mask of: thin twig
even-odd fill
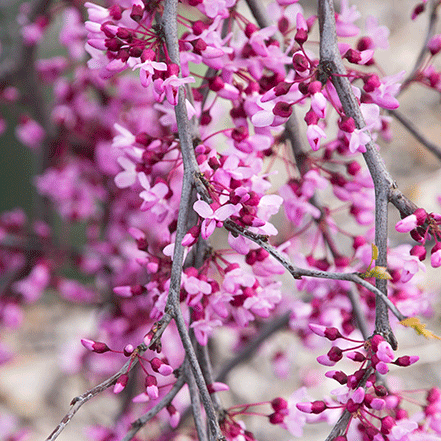
[[[301,176],[304,176],[310,169],[301,139],[298,122],[295,110],[295,106],[293,106],[291,116],[285,124],[285,133],[290,142],[295,161],[298,169]],[[325,212],[316,195],[315,194],[310,198],[309,202],[321,212],[319,219],[315,219],[316,223],[320,225],[323,237],[334,258],[339,254],[334,242],[331,238],[330,232],[327,224],[323,222]],[[247,3],[253,15],[260,27],[269,27],[271,24],[262,8],[262,4],[253,0],[247,0]],[[367,325],[365,316],[357,303],[352,288],[349,293],[349,296],[357,322],[362,333],[366,337]]]
[[[359,104],[354,94],[338,49],[334,9],[332,0],[319,0],[318,12],[320,28],[320,67],[325,76],[332,81],[342,104],[346,116],[353,118],[358,129],[365,128],[366,124],[362,115]],[[374,183],[375,191],[375,242],[378,249],[378,258],[375,264],[387,267],[387,207],[389,199],[395,206],[397,202],[401,204],[406,201],[411,204],[399,191],[395,182],[386,167],[372,139],[366,145],[366,151],[363,155]],[[376,332],[382,334],[395,349],[397,346],[397,342],[389,323],[387,308],[383,305],[384,297],[387,296],[386,280],[377,279],[376,284],[378,289],[382,292],[383,296],[376,295]],[[399,195],[401,196],[396,200],[394,199]]]
[[[134,368],[138,361],[138,356],[141,356],[147,349],[146,345],[142,344],[141,343],[133,353],[130,359],[125,363],[121,369],[109,378],[95,387],[79,396],[75,397],[71,402],[71,408],[51,434],[47,437],[46,441],[54,441],[64,429],[81,407],[81,406],[94,397],[115,384],[118,379],[121,375],[126,374]]]
[[[184,167],[182,190],[177,225],[173,263],[171,273],[170,288],[166,308],[171,310],[174,319],[198,388],[207,417],[208,422],[210,439],[217,440],[224,439],[220,429],[216,414],[193,347],[188,332],[180,307],[179,297],[184,251],[182,241],[188,227],[187,220],[189,213],[193,183],[198,171],[198,167],[195,157],[193,147],[192,132],[188,118],[185,102],[185,95],[184,88],[180,86],[179,91],[178,103],[175,107],[175,111]],[[169,55],[172,62],[180,65],[177,24],[177,0],[166,0],[162,20]]]
[[[430,39],[434,34],[436,29],[436,25],[438,18],[437,10],[440,5],[439,0],[431,0],[431,9],[428,26],[425,38],[419,54],[414,64],[413,68],[406,77],[403,82],[400,89],[399,94],[400,94],[410,85],[419,69],[424,58],[428,51],[428,47],[427,46]]]
[[[441,147],[430,141],[424,136],[412,122],[411,120],[406,117],[400,112],[397,110],[390,110],[389,113],[401,123],[417,140],[441,161]]]
[[[276,318],[264,326],[259,335],[246,345],[243,350],[227,363],[215,377],[217,382],[225,382],[228,374],[238,365],[250,359],[260,346],[271,336],[288,325],[291,314],[291,310]]]
[[[191,407],[196,429],[198,436],[199,441],[208,441],[207,438],[205,428],[203,423],[203,419],[201,409],[201,405],[198,390],[193,373],[190,367],[186,360],[184,367],[186,377],[186,381],[188,385],[189,389],[191,403]]]
[[[346,273],[330,272],[318,270],[305,269],[294,266],[290,261],[271,245],[269,244],[266,236],[253,233],[244,228],[239,226],[229,219],[223,222],[225,228],[235,234],[239,234],[251,240],[263,248],[285,267],[295,279],[300,279],[303,277],[311,277],[335,280],[344,280],[353,282],[364,287],[383,300],[391,311],[400,321],[406,318],[397,308],[384,293],[364,279],[357,273]]]
[[[334,441],[336,437],[341,436],[345,433],[350,420],[354,415],[346,409],[345,409],[337,422],[332,429],[330,433],[324,441]],[[374,373],[374,369],[370,366],[365,373],[359,384],[359,387],[364,387],[366,384],[368,378]]]

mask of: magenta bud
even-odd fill
[[[419,208],[413,213],[416,217],[417,221],[417,225],[421,226],[422,225],[425,223],[428,215],[426,211],[422,208]]]
[[[81,342],[84,347],[89,350],[96,353],[104,353],[110,351],[110,349],[105,343],[101,342],[97,342],[87,339],[81,339]]]
[[[207,388],[210,394],[218,392],[225,391],[229,390],[229,386],[224,383],[220,382],[214,382],[212,383],[207,385]]]
[[[272,413],[274,414],[269,415],[269,422],[272,424],[277,425],[283,423],[285,417],[286,416],[281,413],[277,412]]]
[[[326,403],[322,401],[313,401],[315,402],[301,403],[297,403],[296,406],[300,411],[307,413],[318,414],[324,411],[327,407]]]
[[[326,377],[331,378],[335,380],[341,384],[346,384],[347,382],[348,377],[347,376],[344,372],[340,371],[329,371],[325,373],[325,375]]]
[[[343,116],[338,122],[338,127],[343,131],[349,133],[353,133],[356,128],[354,118],[350,117]],[[352,162],[348,164],[348,173],[349,171],[349,164],[354,164],[358,165],[358,170],[357,168],[356,173],[361,167],[358,163],[357,161],[352,161]]]
[[[292,113],[292,104],[280,101],[278,102],[277,102],[272,111],[274,115],[279,116],[284,118],[288,118]]]
[[[299,29],[296,33],[295,37],[294,38],[296,42],[300,45],[302,45],[307,41],[308,37],[308,32],[304,29]]]
[[[271,405],[274,411],[277,412],[283,409],[287,409],[288,408],[288,404],[286,400],[280,397],[277,397],[271,401]]]
[[[350,359],[356,362],[361,362],[365,361],[366,358],[365,355],[357,351],[353,351],[355,352],[348,353],[347,356]]]
[[[357,412],[360,407],[360,404],[356,403],[355,403],[353,399],[349,399],[347,403],[346,404],[346,408],[350,413],[354,413]]]
[[[390,433],[392,429],[396,424],[394,418],[390,416],[385,416],[381,421],[381,433],[386,434],[386,435]]]
[[[414,256],[418,257],[419,260],[422,261],[426,258],[426,250],[424,246],[420,245],[416,245],[410,250],[410,254]]]
[[[129,378],[127,374],[122,374],[118,379],[114,387],[113,392],[116,394],[120,393],[125,387],[128,381],[128,377]]]
[[[172,428],[176,428],[178,426],[180,418],[180,414],[179,413],[176,409],[173,404],[171,404],[167,406],[167,410],[170,416],[170,424]]]
[[[125,346],[123,352],[126,357],[128,357],[133,353],[134,349],[133,345],[129,344]]]
[[[440,399],[441,395],[441,390],[435,386],[428,391],[426,399],[427,399],[427,402],[432,403],[434,403]]]
[[[398,366],[405,367],[409,366],[415,363],[419,360],[419,357],[417,356],[403,356],[398,358],[392,363]]]
[[[173,368],[158,358],[156,357],[151,360],[151,366],[154,372],[160,373],[161,375],[166,376],[172,374],[173,370]]]
[[[302,54],[300,53],[296,53],[293,57],[293,66],[296,71],[301,73],[306,71],[309,67],[309,62],[306,57]]]

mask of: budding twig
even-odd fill
[[[290,261],[271,245],[267,242],[267,237],[249,231],[230,220],[227,220],[223,223],[225,228],[235,234],[239,234],[251,240],[263,248],[285,267],[295,279],[300,279],[303,277],[311,277],[335,280],[344,280],[356,283],[366,288],[384,301],[387,306],[391,311],[400,321],[406,318],[382,291],[365,280],[361,276],[356,273],[346,273],[330,272],[318,270],[305,269],[294,266]]]
[[[363,129],[366,125],[359,104],[354,94],[338,49],[334,8],[332,0],[319,0],[318,12],[320,28],[320,63],[324,71],[335,87],[346,115],[353,118],[358,129]],[[399,192],[396,184],[386,167],[372,139],[366,145],[366,151],[363,155],[374,183],[375,191],[375,243],[378,249],[378,257],[375,264],[387,267],[387,226],[388,215],[387,208],[389,200],[393,203]],[[389,323],[387,308],[383,297],[387,296],[386,280],[377,279],[376,286],[382,292],[383,296],[376,295],[376,332],[382,334],[395,349],[397,346],[397,342]],[[402,194],[399,199],[401,203],[407,199]]]
[[[51,434],[47,437],[46,441],[54,441],[64,429],[81,407],[81,406],[94,397],[115,384],[121,376],[131,371],[138,362],[138,356],[143,354],[147,349],[146,345],[142,344],[141,343],[133,353],[131,357],[123,366],[120,370],[103,382],[81,395],[74,398],[71,402],[71,408]]]

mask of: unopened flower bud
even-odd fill
[[[300,411],[307,413],[318,414],[324,411],[327,407],[326,403],[322,401],[315,401],[313,402],[301,403],[297,403],[296,406]]]
[[[127,374],[122,374],[118,379],[114,387],[113,392],[116,394],[120,393],[125,387],[128,381],[128,377],[129,378]]]
[[[154,372],[160,373],[161,375],[166,376],[172,374],[173,370],[173,368],[158,358],[156,357],[151,360],[151,366]]]
[[[341,371],[329,371],[325,373],[325,375],[326,377],[331,378],[343,385],[347,383],[348,376],[343,372]]]
[[[110,351],[110,349],[105,343],[101,342],[96,342],[92,340],[86,339],[81,339],[81,342],[84,347],[89,350],[96,353],[104,353]]]
[[[277,412],[275,412],[270,415],[269,416],[269,422],[272,424],[277,425],[283,423],[285,417],[286,416],[281,413]]]
[[[275,411],[277,412],[283,409],[287,409],[288,408],[288,404],[286,400],[280,397],[277,397],[271,401],[271,405],[274,410]]]
[[[207,388],[210,394],[212,394],[218,392],[225,391],[229,390],[229,386],[224,383],[220,382],[215,382],[210,384],[209,385],[208,383]]]
[[[417,356],[403,356],[398,358],[392,363],[398,366],[405,367],[409,366],[415,363],[419,360],[419,357]]]
[[[381,433],[386,434],[386,435],[390,433],[392,429],[396,424],[394,418],[390,416],[385,416],[381,421]]]
[[[420,245],[415,245],[410,251],[410,255],[412,255],[418,257],[419,260],[422,261],[426,258],[426,250],[424,246]]]
[[[439,400],[440,400],[441,396],[441,390],[435,386],[428,391],[426,399],[428,403],[434,403]]]
[[[129,344],[127,344],[124,348],[123,352],[126,357],[129,357],[134,351],[134,349],[133,345]]]
[[[176,428],[178,426],[180,419],[180,415],[178,411],[176,409],[173,404],[169,404],[167,407],[167,410],[170,416],[170,424],[172,428]]]

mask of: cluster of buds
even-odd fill
[[[416,245],[411,249],[410,254],[417,257],[422,262],[426,257],[426,250],[424,246],[425,243],[433,238],[436,242],[431,251],[431,265],[435,268],[441,266],[441,242],[438,241],[441,239],[441,233],[439,226],[441,223],[441,215],[437,213],[427,213],[425,209],[419,208],[412,214],[405,217],[398,222],[395,227],[398,232],[405,233],[410,233],[411,237],[420,244]]]
[[[126,357],[131,357],[132,362],[137,357],[146,375],[145,382],[145,392],[134,398],[134,402],[143,402],[157,399],[159,396],[158,382],[155,374],[158,374],[164,377],[169,376],[174,372],[173,368],[168,364],[167,360],[154,357],[150,360],[146,359],[136,352],[134,347],[130,344],[126,345],[122,351],[112,350],[106,343],[95,341],[88,339],[81,339],[81,342],[84,347],[90,351],[100,354],[110,352],[122,354]],[[128,382],[129,378],[128,373],[130,370],[130,364],[127,369],[126,373],[120,375],[116,382],[113,390],[116,395],[124,389]],[[147,362],[150,364],[151,372],[147,371],[142,362]]]
[[[299,410],[308,414],[320,414],[327,409],[335,409],[339,408],[347,411],[352,415],[350,421],[357,417],[360,423],[358,428],[363,434],[363,439],[379,441],[395,440],[394,434],[405,431],[403,422],[397,422],[405,417],[404,411],[400,408],[400,397],[389,392],[385,386],[378,383],[377,374],[386,374],[389,369],[388,364],[393,364],[399,366],[409,366],[418,360],[418,356],[403,356],[395,359],[392,347],[383,337],[377,334],[365,342],[353,340],[343,336],[338,329],[314,324],[309,324],[310,328],[314,333],[331,341],[342,339],[357,345],[349,348],[342,349],[334,345],[327,354],[318,357],[318,362],[326,366],[333,366],[343,358],[343,354],[347,351],[347,358],[360,363],[360,367],[352,374],[348,375],[341,371],[327,371],[326,376],[335,380],[343,386],[334,391],[339,403],[325,401],[303,402],[296,405]],[[409,433],[417,428],[417,424],[406,420]],[[341,436],[333,440],[342,441],[347,440],[346,436]]]

